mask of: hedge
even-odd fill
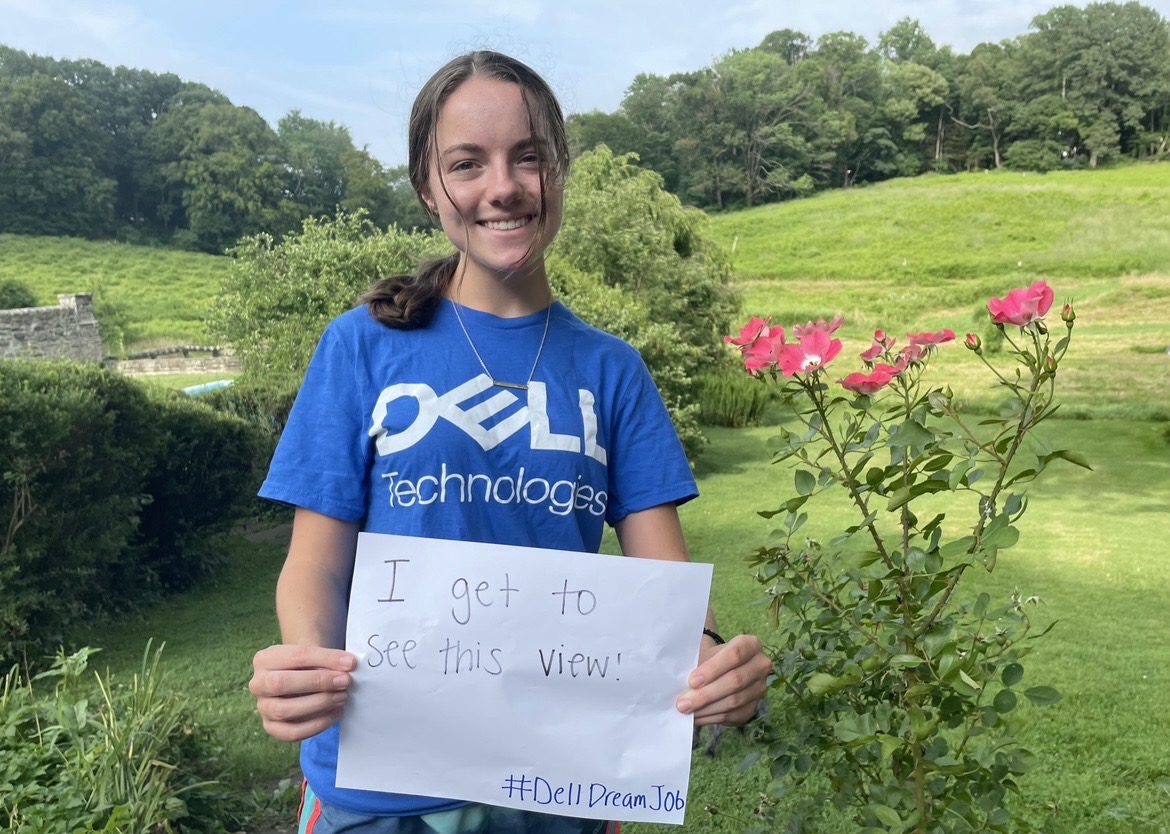
[[[98,367],[74,364],[7,360],[0,363],[0,660],[14,659],[59,643],[68,624],[103,612],[124,610],[192,585],[215,569],[218,559],[206,539],[247,510],[272,438],[247,422],[162,390],[157,391]]]

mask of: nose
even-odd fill
[[[518,200],[522,193],[523,187],[512,166],[507,164],[501,164],[492,167],[489,174],[488,193],[488,199],[493,203],[507,205]]]

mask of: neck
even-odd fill
[[[505,273],[483,273],[463,258],[456,267],[455,274],[446,292],[447,298],[465,307],[492,314],[504,318],[516,318],[545,309],[552,303],[553,297],[542,258],[539,262]]]

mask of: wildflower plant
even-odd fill
[[[1052,334],[1045,319],[1054,297],[1046,282],[1039,282],[987,303],[993,325],[1003,331],[1005,348],[991,364],[974,333],[964,343],[983,361],[1008,400],[998,416],[973,422],[947,387],[929,387],[926,378],[932,357],[956,338],[950,329],[910,335],[904,343],[879,330],[861,357],[863,369],[842,375],[829,365],[841,354],[840,318],[784,328],[757,317],[727,341],[740,349],[747,372],[774,386],[804,428],[774,437],[774,461],[794,468],[793,496],[762,516],[779,519],[780,526],[750,560],[769,596],[769,620],[777,632],[775,686],[785,691],[786,706],[764,735],[766,753],[778,791],[817,772],[827,778],[833,802],[862,830],[876,832],[1001,832],[1033,830],[1024,813],[1008,802],[1032,757],[1016,740],[1021,702],[1052,705],[1061,695],[1049,686],[1025,686],[1022,660],[1037,640],[1020,594],[995,604],[987,593],[969,592],[961,582],[971,568],[993,570],[1001,553],[1016,544],[1027,501],[1022,488],[1058,459],[1088,467],[1074,451],[1050,449],[1032,430],[1056,411],[1055,383],[1076,319],[1070,304],[1063,307],[1061,334]],[[849,503],[855,522],[827,542],[806,537],[807,503],[821,493],[835,494]],[[810,819],[788,812],[788,830],[809,830]]]

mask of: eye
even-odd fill
[[[467,172],[473,170],[476,164],[473,160],[467,159],[469,160],[462,160],[455,163],[451,166],[451,172]]]

